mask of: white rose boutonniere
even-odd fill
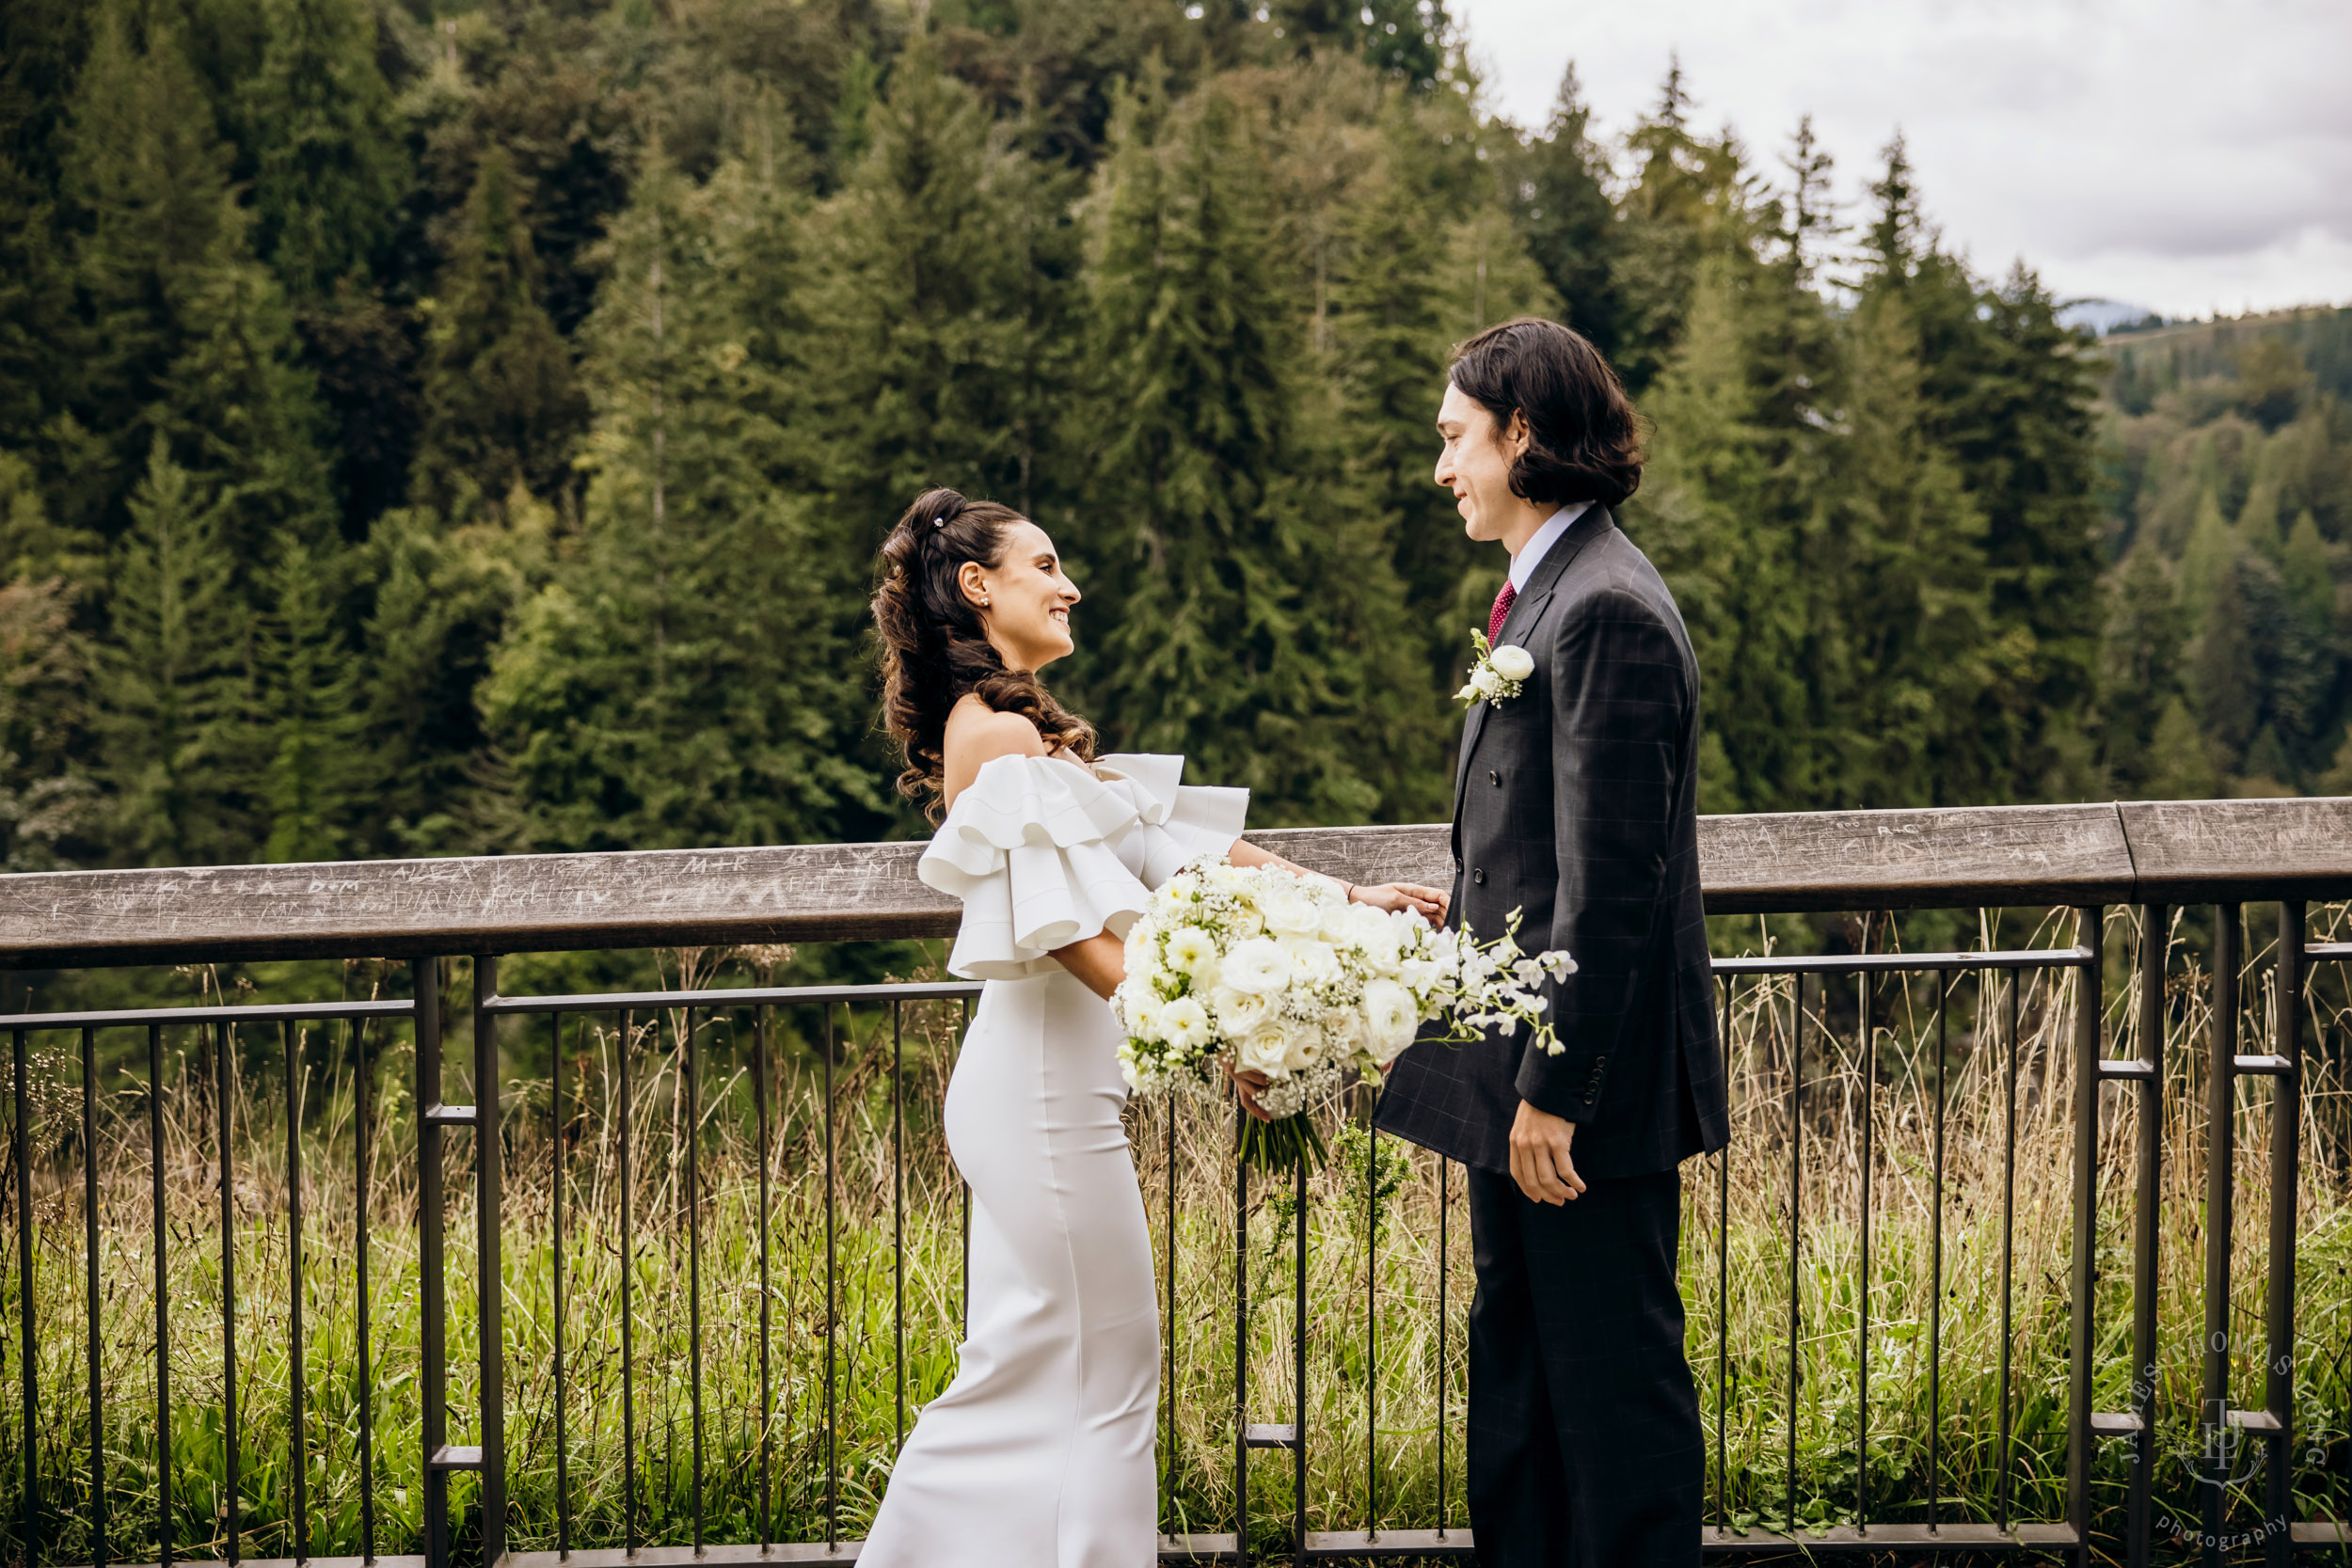
[[[1534,672],[1534,662],[1531,653],[1518,645],[1505,644],[1490,647],[1485,634],[1473,629],[1472,638],[1477,656],[1465,686],[1456,693],[1456,700],[1468,703],[1483,700],[1494,705],[1519,695],[1522,682]]]

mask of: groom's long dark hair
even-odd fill
[[[1644,459],[1635,415],[1615,373],[1592,342],[1565,325],[1543,318],[1521,317],[1486,329],[1457,347],[1449,374],[1453,383],[1494,416],[1500,435],[1516,412],[1525,415],[1530,437],[1527,449],[1514,463],[1509,475],[1512,492],[1534,503],[1563,505],[1590,500],[1613,508],[1636,492]]]
[[[871,605],[882,645],[884,727],[902,748],[907,765],[897,783],[901,794],[921,803],[933,822],[943,816],[944,734],[948,714],[964,693],[977,693],[991,708],[1026,717],[1049,744],[1092,761],[1095,737],[1090,725],[1054,698],[1033,672],[1010,670],[987,638],[977,610],[962,591],[958,573],[967,561],[993,567],[1001,560],[1005,530],[1025,518],[998,502],[969,499],[954,489],[925,490],[904,513],[882,547],[883,576]]]

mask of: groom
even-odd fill
[[[1704,1446],[1677,1283],[1680,1161],[1724,1146],[1728,1120],[1696,859],[1699,673],[1671,593],[1612,513],[1638,485],[1641,457],[1634,416],[1615,375],[1589,341],[1562,325],[1526,317],[1485,330],[1457,350],[1438,419],[1437,483],[1454,491],[1470,538],[1501,545],[1512,559],[1486,628],[1494,644],[1523,647],[1534,665],[1516,696],[1470,706],[1456,771],[1451,919],[1488,941],[1519,911],[1524,949],[1566,948],[1577,972],[1544,987],[1561,1053],[1497,1035],[1458,1048],[1425,1040],[1398,1059],[1378,1106],[1376,1125],[1466,1164],[1477,1283],[1469,1323],[1468,1494],[1478,1558],[1490,1568],[1619,1568],[1699,1562]]]

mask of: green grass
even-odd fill
[[[1717,1166],[1685,1168],[1684,1299],[1707,1428],[1710,1503],[1737,1526],[1850,1522],[1866,1456],[1870,1518],[1924,1518],[1931,1495],[1944,1520],[1994,1518],[2005,1474],[2012,1519],[2064,1514],[2072,978],[2028,978],[2020,1004],[2010,1389],[2013,1438],[2005,1460],[1997,1441],[2005,1044],[1979,1025],[1974,976],[1955,990],[1940,1058],[1931,983],[1883,987],[1873,1001],[1867,1446],[1860,1451],[1863,1054],[1851,986],[1806,987],[1795,1399],[1790,1402],[1788,1064],[1794,1016],[1788,984],[1743,984],[1734,1012],[1735,1137],[1724,1210]],[[774,1538],[862,1534],[887,1479],[898,1430],[893,1372],[898,1268],[903,1271],[908,1420],[953,1370],[961,1296],[961,1197],[938,1127],[957,1014],[911,1006],[897,1085],[903,1106],[904,1247],[894,1245],[891,1036],[887,1013],[860,1012],[834,1061],[835,1439],[828,1444],[822,1063],[812,1017],[780,1019],[771,1145],[768,1507]],[[1345,1135],[1306,1208],[1310,1231],[1307,1514],[1312,1528],[1462,1524],[1463,1320],[1471,1283],[1467,1217],[1454,1171],[1439,1315],[1439,1173],[1426,1155],[1381,1139],[1375,1244],[1367,1251],[1368,1144]],[[620,1544],[626,1461],[622,1433],[619,1043],[608,1019],[567,1024],[557,1139],[545,1077],[505,1084],[504,1329],[511,1545],[555,1544],[557,1299],[551,1237],[560,1148],[567,1395],[562,1408],[575,1547]],[[1181,1107],[1174,1245],[1167,1235],[1168,1108],[1130,1108],[1149,1215],[1164,1270],[1173,1251],[1173,1445],[1164,1444],[1163,1525],[1171,1530],[1232,1528],[1234,1196],[1229,1123],[1221,1115]],[[704,1532],[711,1541],[757,1538],[760,1512],[758,1166],[748,1033],[724,1018],[701,1022]],[[666,1544],[692,1539],[692,1424],[684,1152],[690,1133],[679,1088],[676,1019],[642,1022],[632,1040],[632,1274],[638,1538]],[[358,1243],[352,1041],[338,1028],[305,1040],[303,1071],[305,1464],[312,1555],[359,1550]],[[246,1043],[234,1096],[241,1553],[291,1556],[290,1363],[283,1069],[274,1036]],[[173,1491],[170,1534],[183,1555],[221,1553],[225,1473],[212,1069],[192,1035],[166,1064],[165,1156]],[[117,1560],[153,1560],[157,1536],[153,1263],[144,1061],[105,1072],[99,1085],[101,1339],[108,1551]],[[36,1279],[40,1417],[32,1442],[45,1502],[33,1560],[69,1564],[90,1556],[78,1042],[36,1037]],[[376,1551],[416,1549],[420,1496],[419,1284],[411,1057],[405,1038],[372,1039],[373,1171],[365,1227],[372,1283]],[[2160,1511],[2194,1519],[2201,1491],[2180,1461],[2194,1447],[2201,1298],[2204,986],[2177,961],[2165,1118],[2159,1345]],[[2297,1418],[2320,1464],[2297,1457],[2301,1516],[2341,1510],[2352,1263],[2341,1085],[2321,1060],[2299,1086],[2304,1102]],[[2106,1089],[2099,1216],[2095,1408],[2128,1407],[2133,1094]],[[1287,1182],[1252,1187],[1249,1419],[1285,1421],[1295,1402],[1292,1206]],[[2270,1088],[2242,1090],[2236,1133],[2233,1389],[2258,1403]],[[450,1135],[448,1339],[453,1441],[470,1439],[476,1404],[470,1136]],[[1252,1534],[1279,1555],[1294,1504],[1289,1456],[1261,1453],[1250,1478]],[[2121,1530],[2124,1444],[2101,1444],[2090,1469],[2096,1528]],[[12,1251],[7,1291],[4,1451],[20,1436]],[[2120,958],[2107,999],[2111,1054],[2141,1054]],[[1936,1095],[1945,1101],[1940,1308],[1932,1284]],[[21,1551],[19,1472],[0,1476],[11,1558]],[[1368,1393],[1376,1400],[1376,1511],[1367,1467]],[[1366,1354],[1367,1273],[1377,1317],[1376,1360]],[[2241,1528],[2261,1517],[2257,1500],[2233,1502]]]

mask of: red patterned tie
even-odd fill
[[[1507,579],[1495,599],[1490,616],[1487,637],[1490,643],[1498,637],[1517,595],[1517,588]]]

